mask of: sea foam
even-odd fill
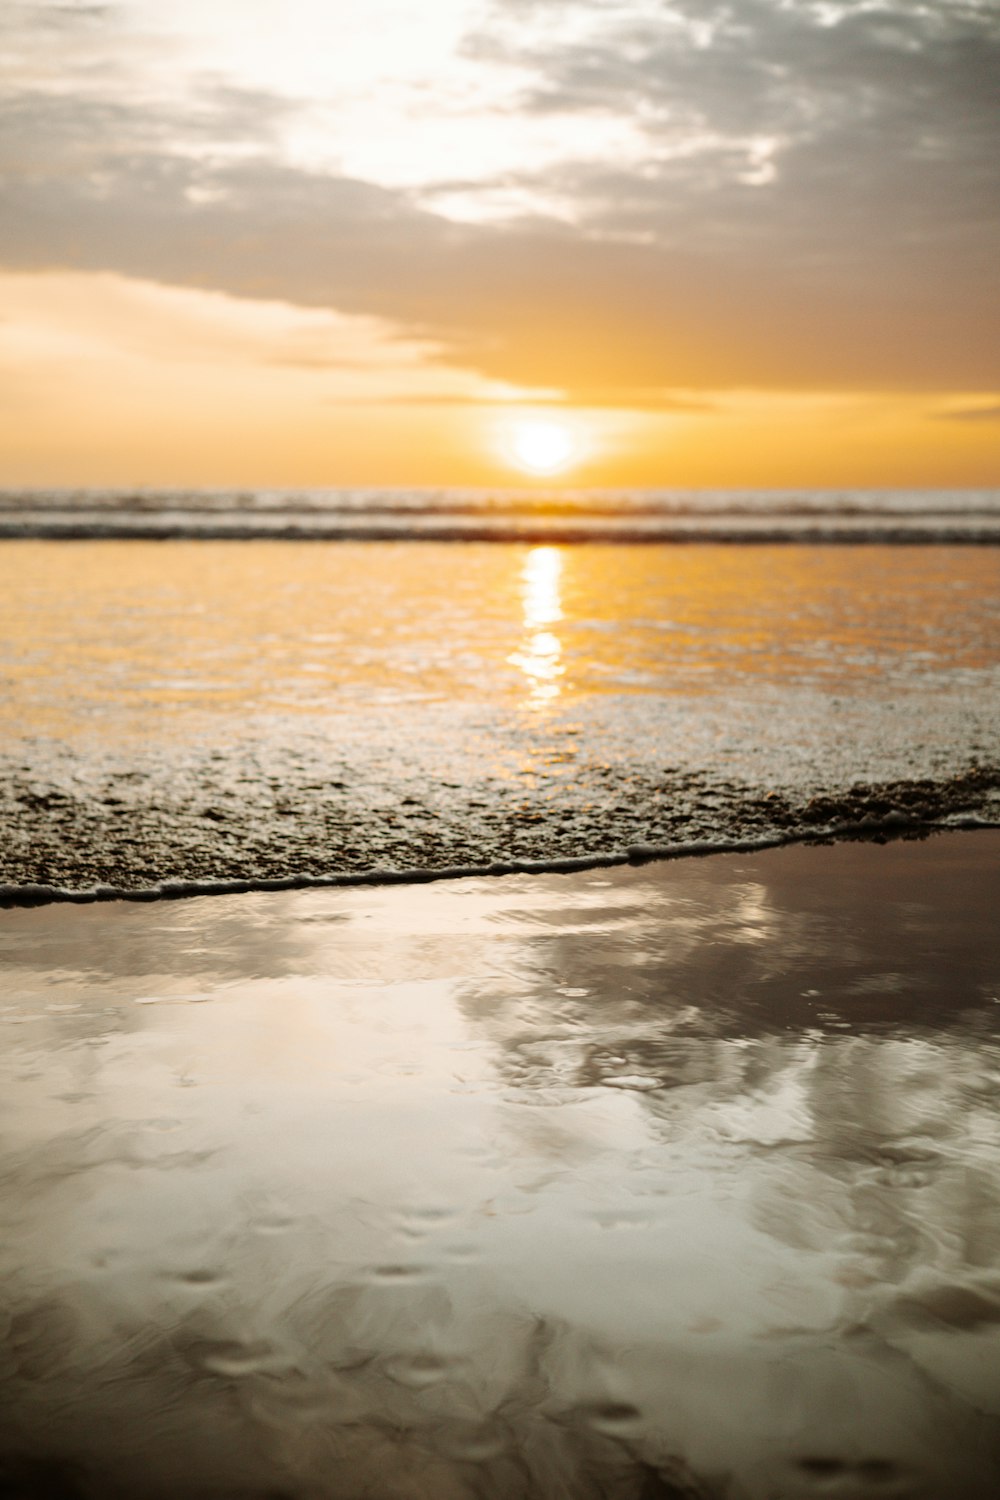
[[[774,491],[374,490],[202,491],[60,490],[0,491],[0,538],[125,539],[213,539],[519,541],[538,543],[705,541],[732,543],[987,543],[1000,541],[1000,492],[988,490],[950,491]]]
[[[916,820],[895,809],[881,818],[870,816],[855,822],[841,822],[789,833],[732,839],[696,839],[665,844],[635,843],[619,851],[535,859],[522,858],[438,867],[381,867],[319,874],[304,872],[272,877],[167,879],[141,888],[103,883],[78,888],[44,883],[0,883],[0,907],[30,907],[61,903],[80,905],[117,901],[140,903],[263,892],[419,884],[531,874],[571,874],[590,870],[738,853],[750,853],[792,845],[865,839],[885,843],[889,838],[926,836],[934,832],[999,829],[1000,820],[973,814],[951,814],[935,820]]]

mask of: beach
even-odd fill
[[[0,289],[0,1500],[996,1500],[1000,1493],[1000,226],[999,0],[436,0],[175,0],[13,0],[4,8]]]
[[[1000,1065],[1000,833],[965,831],[914,843],[786,849],[602,871],[355,890],[264,893],[165,903],[8,911],[0,927],[4,975],[0,1154],[5,1494],[66,1500],[273,1496],[573,1500],[808,1500],[819,1495],[989,1499],[1000,1484],[998,1069]]]
[[[959,545],[675,545],[297,541],[212,541],[20,540],[0,543],[3,703],[0,709],[0,879],[11,901],[38,887],[57,893],[150,892],[176,885],[441,873],[584,859],[617,859],[802,837],[897,835],[940,824],[996,822],[1000,781],[1000,556],[994,547]]]
[[[1,1495],[21,1500],[758,1500],[990,1499],[1000,1486],[998,1075],[1000,1064],[1000,553],[976,532],[983,516],[909,508],[936,537],[901,540],[891,504],[862,497],[812,505],[808,524],[874,527],[862,543],[801,538],[786,503],[755,504],[780,541],[637,538],[541,539],[512,511],[509,538],[440,540],[415,511],[398,537],[360,540],[326,507],[307,536],[271,496],[240,511],[247,537],[217,537],[180,505],[180,534],[141,535],[167,513],[119,497],[93,534],[12,534],[0,542],[0,902],[0,1124]],[[483,526],[448,497],[429,506],[434,523]],[[648,501],[653,525],[677,524],[678,509]],[[615,521],[574,499],[572,523]]]

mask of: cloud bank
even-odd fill
[[[540,164],[521,145],[503,169],[456,176],[439,154],[417,160],[404,183],[362,177],[289,147],[303,121],[336,120],[337,97],[300,96],[186,64],[182,89],[166,90],[153,66],[157,38],[137,31],[127,6],[35,5],[18,9],[22,78],[0,110],[0,262],[11,270],[92,269],[390,319],[406,337],[433,341],[445,361],[500,380],[575,393],[714,389],[988,389],[1000,383],[1000,319],[994,268],[1000,261],[1000,6],[968,0],[731,0],[730,4],[499,0],[463,37],[448,67],[486,69],[498,81],[489,108],[497,129],[539,130],[551,147]],[[587,149],[588,121],[619,122],[628,145]],[[65,68],[48,72],[33,62],[42,40]],[[431,73],[421,83],[423,111],[434,110]]]

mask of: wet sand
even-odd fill
[[[173,881],[246,881],[495,865],[799,836],[894,835],[948,819],[1000,820],[1000,552],[979,548],[721,547],[268,543],[0,542],[0,668],[6,684],[0,711],[0,885],[141,890]]]
[[[809,1500],[821,1496],[986,1500],[1000,1491],[1000,930],[1000,835],[981,831],[876,847],[791,848],[582,874],[0,913],[0,953],[7,978],[0,1105],[2,1396],[0,1491],[23,1500],[266,1500],[438,1500]]]
[[[91,797],[44,788],[14,772],[0,789],[0,822],[7,830],[0,883],[0,906],[187,895],[287,887],[362,883],[606,866],[803,842],[914,840],[948,829],[1000,826],[1000,770],[976,767],[941,782],[929,779],[869,784],[799,798],[711,781],[694,773],[655,780],[632,770],[608,771],[598,783],[599,806],[576,795],[552,807],[550,790],[537,797],[481,789],[491,799],[454,797],[447,782],[436,792],[373,807],[369,798],[333,807],[300,795],[293,778],[274,776],[241,793],[239,813],[218,810],[216,765],[210,763],[166,787],[162,798],[131,779]]]

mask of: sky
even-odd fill
[[[1000,3],[983,0],[355,0],[3,0],[0,49],[6,83],[0,115],[0,485],[405,485],[551,483],[676,486],[1000,485]]]

